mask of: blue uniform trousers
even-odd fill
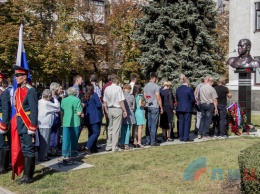
[[[33,139],[34,137],[33,136],[26,133],[22,133],[24,134],[19,134],[21,143],[21,148],[24,155],[25,156],[31,157],[35,157],[35,148],[34,150],[35,146],[34,139]]]

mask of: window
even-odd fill
[[[80,18],[81,19],[83,20],[83,18],[88,18],[92,21],[94,21],[100,23],[104,23],[105,19],[105,4],[103,0],[82,0],[81,5],[82,8],[81,13],[82,11]]]
[[[255,31],[260,31],[260,2],[256,2],[255,5]]]
[[[260,68],[256,68],[255,77],[255,85],[260,85]],[[260,61],[260,56],[256,56],[258,57],[254,57],[254,59]]]
[[[81,6],[85,6],[91,11],[96,14],[104,14],[104,11],[105,5],[103,0],[83,0],[81,4]]]

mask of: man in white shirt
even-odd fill
[[[122,120],[122,113],[124,118],[128,115],[127,114],[124,104],[124,100],[125,100],[121,87],[117,85],[119,81],[117,76],[115,75],[111,75],[111,78],[112,84],[106,88],[103,99],[104,103],[105,110],[108,115],[109,120],[108,133],[107,143],[106,147],[106,151],[117,151],[117,145],[119,137],[119,132],[121,128]]]

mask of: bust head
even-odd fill
[[[238,53],[240,57],[242,57],[246,55],[249,55],[250,54],[251,46],[251,41],[247,39],[241,39],[238,43]]]
[[[236,68],[251,68],[260,67],[260,62],[256,60],[254,60],[250,54],[251,46],[251,41],[248,39],[241,39],[238,43],[238,52],[239,56],[237,57],[233,57],[229,58],[227,62],[231,67]]]

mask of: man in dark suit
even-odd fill
[[[188,142],[189,141],[194,141],[189,139],[189,135],[191,124],[191,118],[194,104],[195,100],[193,88],[189,87],[189,79],[185,77],[183,81],[183,85],[177,88],[176,93],[176,97],[178,105],[177,106],[177,111],[179,115],[179,135],[180,141],[184,141]]]

